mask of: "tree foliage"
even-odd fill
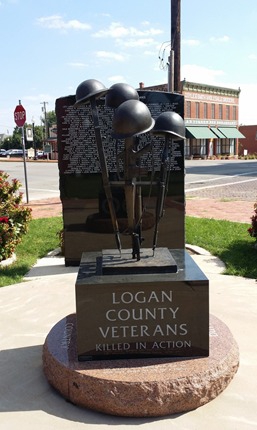
[[[43,125],[39,126],[35,125],[34,128],[34,140],[32,143],[31,141],[27,142],[26,139],[26,127],[31,127],[32,129],[32,124],[25,123],[24,127],[25,143],[25,147],[28,149],[34,145],[37,149],[42,149],[44,144],[45,128],[45,119],[43,116],[41,119]],[[16,126],[13,131],[13,134],[4,139],[1,148],[6,149],[6,150],[15,148],[18,149],[22,149],[22,129]],[[56,123],[56,116],[55,111],[50,111],[46,113],[47,126],[48,130]]]

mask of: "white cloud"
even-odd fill
[[[239,123],[242,124],[249,125],[253,125],[257,124],[256,102],[257,96],[257,84],[243,84],[239,87],[241,87],[240,99],[239,104]]]
[[[114,83],[118,83],[122,82],[122,83],[126,82],[126,80],[124,76],[122,75],[112,75],[114,76],[110,76],[108,79],[109,82]]]
[[[107,29],[101,30],[100,31],[93,34],[93,37],[101,38],[105,38],[109,37],[113,38],[134,37],[138,37],[153,36],[158,35],[163,33],[163,31],[159,29],[156,29],[152,28],[144,30],[140,30],[134,27],[126,27],[121,24],[122,23],[116,22],[114,22],[110,24],[110,25]]]
[[[138,39],[134,38],[136,39],[132,39],[120,40],[122,39],[117,40],[117,44],[120,46],[127,47],[143,47],[152,45],[156,45],[156,43],[154,39],[150,38],[142,38]]]
[[[247,57],[251,60],[255,60],[253,61],[257,60],[257,55],[255,54],[251,54]]]
[[[87,64],[80,62],[72,62],[68,63],[68,66],[75,68],[82,68],[87,67]]]
[[[184,78],[188,81],[194,82],[201,83],[216,85],[221,85],[215,81],[217,81],[217,77],[223,76],[225,75],[224,71],[220,70],[208,69],[208,68],[195,65],[185,65],[181,67],[181,76],[183,80]]]
[[[214,43],[218,42],[216,43],[226,43],[230,41],[230,38],[228,36],[224,35],[225,36],[217,37],[212,37],[208,40],[210,40],[210,42]]]
[[[82,22],[75,19],[66,21],[59,15],[53,15],[51,16],[38,18],[37,21],[38,25],[43,26],[41,27],[60,30],[70,30],[68,29],[77,30],[89,30],[91,29],[91,25]]]
[[[183,41],[182,39],[182,43],[183,45],[192,46],[198,46],[200,45],[200,41],[196,39],[184,39]]]
[[[125,61],[126,58],[127,57],[121,54],[118,54],[114,52],[106,51],[97,51],[96,53],[96,57],[99,58],[110,60],[113,60],[121,62]]]

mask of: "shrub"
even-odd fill
[[[21,240],[22,235],[26,233],[28,229],[28,225],[31,218],[31,209],[26,207],[22,203],[22,198],[23,194],[18,191],[22,184],[16,179],[8,180],[9,176],[6,172],[0,171],[0,261],[7,259],[12,255],[16,247]]]
[[[254,215],[252,215],[251,220],[251,226],[252,227],[248,228],[248,232],[250,235],[251,236],[256,238],[257,241],[257,203],[255,203],[254,206]]]

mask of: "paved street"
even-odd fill
[[[257,201],[257,164],[256,160],[249,160],[245,161],[237,160],[220,161],[204,160],[194,161],[186,161],[186,196],[191,198],[193,197],[204,198],[227,199],[245,201]]]
[[[186,196],[189,198],[202,198],[225,199],[248,201],[256,201],[257,197],[257,160],[186,160],[185,165],[186,174],[185,181]],[[58,166],[56,162],[27,162],[26,165],[29,200],[35,200],[59,197],[59,179]],[[18,178],[22,184],[22,190],[25,194],[25,183],[24,166],[22,161],[2,161],[0,158],[0,170],[3,170],[10,174],[11,178]]]
[[[60,194],[59,189],[59,179],[58,166],[57,162],[39,161],[41,162],[26,162],[27,181],[29,201],[50,198],[59,197]],[[22,186],[20,190],[24,193],[24,202],[26,199],[26,187],[24,165],[23,161],[3,161],[0,158],[0,170],[7,172],[10,176],[10,178],[17,178],[21,182]]]

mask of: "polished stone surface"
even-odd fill
[[[237,345],[228,327],[218,318],[211,316],[210,321],[210,357],[185,359],[181,358],[159,358],[91,361],[82,363],[77,360],[76,341],[76,314],[71,314],[57,323],[48,334],[43,349],[43,364],[44,372],[49,383],[66,399],[80,406],[113,415],[137,417],[163,416],[193,410],[207,403],[216,397],[227,387],[237,371],[239,364],[239,353]]]
[[[175,260],[178,266],[178,273],[147,273],[140,273],[145,262],[135,262],[139,269],[139,273],[127,273],[125,269],[107,275],[102,273],[102,260],[111,253],[83,253],[76,286],[77,345],[79,360],[104,359],[116,358],[166,356],[182,357],[209,356],[209,281],[185,250],[166,250]],[[149,255],[149,248],[148,253],[149,265],[155,258]],[[117,257],[122,263],[124,259]]]
[[[162,273],[177,273],[177,265],[170,251],[166,248],[156,248],[154,253],[152,248],[141,248],[140,253],[140,261],[132,257],[132,249],[122,249],[120,253],[117,249],[102,250],[102,274],[114,274],[118,275],[123,274],[139,274],[143,273],[146,274],[153,273],[151,274]]]

